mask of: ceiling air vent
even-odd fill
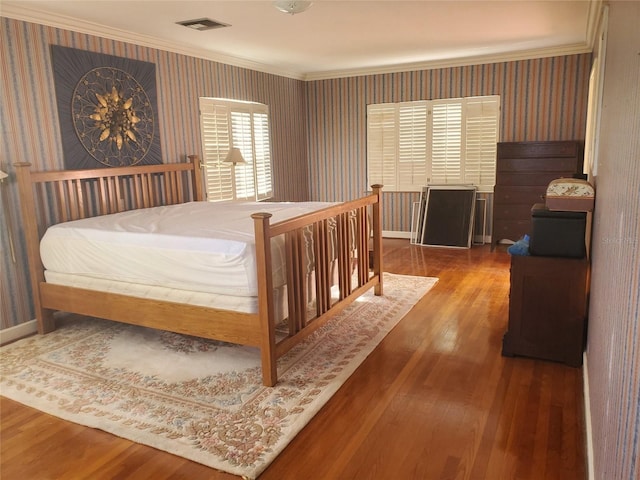
[[[210,19],[204,18],[205,19],[190,20],[178,22],[176,23],[195,30],[202,31],[214,29],[219,28],[227,27],[230,25],[219,22]]]

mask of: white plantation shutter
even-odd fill
[[[385,186],[385,191],[419,191],[427,184],[474,184],[481,191],[492,191],[495,180],[496,147],[499,133],[500,96],[486,96],[439,100],[367,105],[367,154],[368,184],[380,183]]]
[[[217,201],[233,199],[233,180],[231,166],[222,162],[230,149],[231,142],[229,119],[229,109],[223,105],[217,105],[200,98],[200,116],[203,147],[203,163],[205,167],[204,177],[208,201]]]
[[[478,186],[479,191],[491,191],[495,184],[496,172],[496,161],[499,115],[499,95],[489,97],[471,97],[466,99],[465,112],[466,141],[465,146],[465,163],[464,168],[465,176],[464,181]]]
[[[367,147],[368,167],[368,185],[381,184],[385,186],[385,190],[394,191],[397,187],[396,168],[397,144],[397,107],[393,104],[368,105],[367,112],[368,143]]]
[[[268,116],[266,113],[254,113],[254,151],[256,187],[257,188],[256,199],[261,200],[273,197],[271,163],[270,140]]]
[[[430,183],[462,183],[463,179],[462,162],[463,154],[462,99],[433,102],[432,109],[432,124],[431,169]]]
[[[422,102],[400,103],[398,113],[399,122],[398,143],[397,184],[402,189],[414,190],[425,185],[427,177],[427,120],[428,106],[426,101]]]
[[[262,104],[211,98],[200,98],[201,129],[202,133],[207,197],[208,201],[233,200],[262,200],[272,197],[272,171],[270,149],[270,137],[268,115],[268,107]],[[231,164],[223,162],[229,150],[234,147],[239,148],[246,163]]]
[[[233,147],[239,148],[246,163],[236,163],[235,170],[236,199],[247,200],[255,199],[254,165],[253,158],[252,115],[250,112],[243,112],[231,111],[232,137]]]

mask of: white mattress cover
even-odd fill
[[[165,301],[254,314],[258,314],[258,297],[223,295],[219,294],[172,289],[161,286],[135,284],[49,271],[45,271],[45,278],[48,283],[65,286],[111,293],[116,293],[141,298]],[[286,285],[274,290],[274,316],[277,321],[283,320],[287,315]]]
[[[272,213],[271,224],[276,222],[328,207],[333,203],[318,202],[275,203],[259,202],[192,202],[184,204],[135,210],[62,223],[49,227],[41,242],[40,251],[44,268],[50,271],[136,284],[151,285],[190,291],[239,296],[257,296],[257,276],[255,262],[254,222],[250,215],[256,212]],[[282,242],[273,241],[271,245],[275,287],[284,284],[284,255]]]

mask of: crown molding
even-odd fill
[[[603,5],[603,0],[589,0],[589,6],[587,16],[586,39],[587,43],[591,48],[592,51],[597,42],[599,27],[603,13],[604,3]]]
[[[0,16],[22,21],[29,22],[95,36],[184,55],[248,69],[261,72],[300,80],[304,80],[304,73],[283,69],[238,57],[230,56],[188,46],[174,42],[170,42],[160,38],[139,34],[133,32],[107,27],[103,25],[66,16],[54,14],[21,5],[4,5],[0,2]]]
[[[184,55],[293,79],[309,81],[333,79],[360,76],[446,68],[523,60],[588,53],[592,52],[601,11],[602,0],[590,0],[589,5],[587,33],[587,41],[583,43],[557,47],[534,49],[498,54],[481,55],[430,61],[363,68],[313,72],[306,73],[257,62],[248,59],[211,52],[158,38],[112,28],[91,22],[83,21],[70,17],[53,14],[21,5],[0,5],[0,16],[72,31]]]
[[[333,79],[359,76],[405,72],[414,71],[477,65],[525,60],[590,53],[594,49],[585,43],[564,46],[526,50],[507,53],[472,56],[441,60],[420,62],[405,64],[398,64],[381,67],[347,70],[326,71],[306,74],[303,79],[307,81]]]

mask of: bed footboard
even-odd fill
[[[264,385],[275,385],[277,378],[276,359],[285,353],[328,321],[366,291],[373,287],[376,295],[383,295],[382,271],[381,196],[381,185],[373,185],[371,195],[305,215],[273,224],[269,222],[271,213],[254,213],[259,297],[259,310],[262,340],[261,344],[263,381]],[[271,272],[271,241],[284,235],[285,245],[288,313],[286,335],[282,338],[276,338],[273,302],[273,284]],[[313,299],[308,298],[306,286],[310,262],[314,278],[315,294]],[[310,230],[312,239],[310,248],[306,239],[306,235]],[[369,262],[369,251],[374,256],[371,268]]]

